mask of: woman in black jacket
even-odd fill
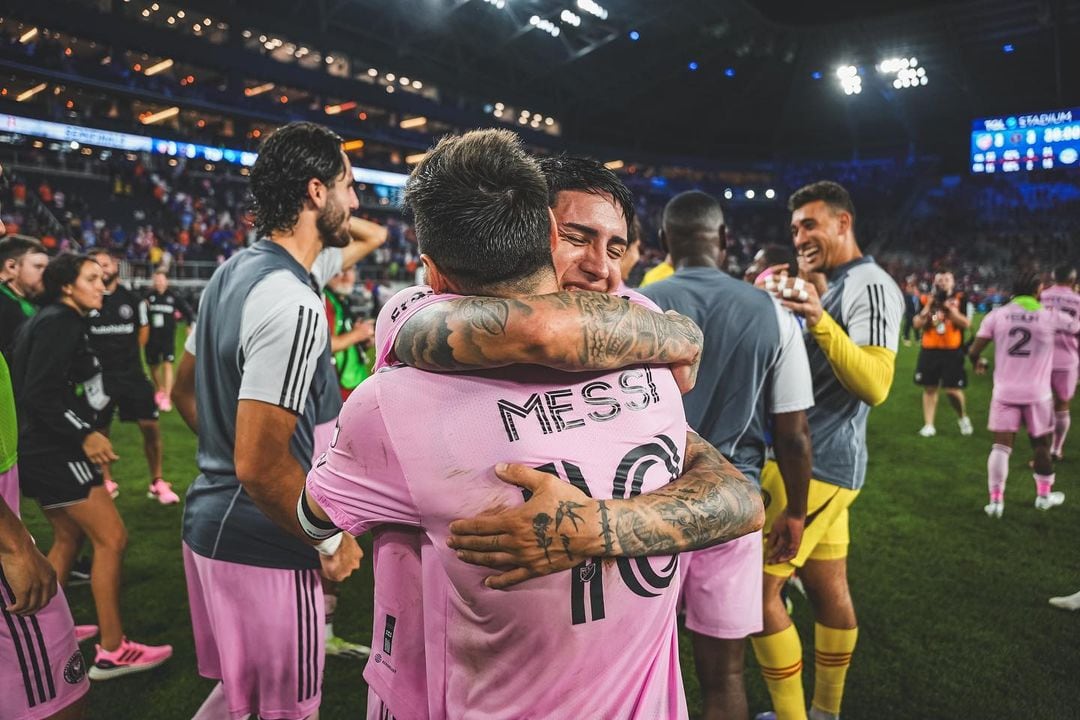
[[[67,254],[54,258],[44,272],[43,309],[20,328],[12,355],[12,375],[19,421],[20,484],[24,494],[37,500],[53,528],[54,542],[48,556],[63,584],[85,535],[94,546],[91,583],[101,635],[94,664],[89,671],[90,679],[104,679],[156,667],[171,656],[170,646],[150,647],[126,640],[120,617],[121,564],[127,539],[126,529],[109,494],[105,491],[98,464],[118,459],[107,436],[94,430],[96,415],[109,401],[102,384],[101,367],[89,347],[86,316],[101,307],[104,294],[101,267],[88,256]]]

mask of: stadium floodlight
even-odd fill
[[[768,199],[774,199],[776,194],[774,189],[770,188],[765,191],[765,197]]]
[[[755,191],[751,189],[747,189],[745,192],[745,197],[748,199],[754,199],[755,197]]]
[[[844,65],[837,69],[836,74],[840,81],[842,89],[846,95],[860,94],[862,89],[862,81],[857,67],[853,65]]]
[[[606,20],[608,16],[608,11],[594,0],[577,0],[576,5],[578,8],[602,20]]]
[[[505,9],[505,0],[485,0],[488,4],[492,5],[498,9]]]
[[[729,200],[733,198],[734,193],[733,193],[732,189],[728,188],[729,189],[725,189],[724,194],[723,192],[725,199]]]
[[[564,9],[560,15],[560,20],[564,23],[578,28],[581,24],[581,17],[568,9]]]
[[[884,74],[892,74],[896,76],[891,85],[896,89],[905,89],[928,84],[922,80],[926,78],[926,69],[919,65],[918,57],[890,58],[882,61],[878,66],[879,71]]]
[[[412,88],[416,90],[419,90],[423,88],[423,84],[422,82],[418,80],[414,80],[412,83]]]
[[[548,116],[544,121],[545,125],[550,127],[554,125],[555,121],[553,117]]]
[[[560,28],[549,20],[541,18],[537,15],[531,16],[529,21],[530,25],[544,31],[553,37],[558,37],[561,32]]]
[[[374,78],[378,76],[378,70],[375,68],[369,68],[367,72],[368,76]]]

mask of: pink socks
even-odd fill
[[[987,462],[989,496],[991,502],[1002,502],[1008,471],[1009,456],[1013,450],[1009,447],[999,444],[993,444]]]

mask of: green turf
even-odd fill
[[[985,462],[991,439],[985,429],[989,396],[989,380],[973,376],[968,405],[977,430],[974,437],[960,438],[951,409],[940,407],[937,438],[922,439],[916,433],[922,423],[918,389],[911,384],[917,350],[902,347],[892,396],[871,414],[869,482],[852,510],[851,586],[860,620],[860,634],[844,705],[845,718],[1077,718],[1080,618],[1049,607],[1047,597],[1080,590],[1080,560],[1074,532],[1080,525],[1080,490],[1075,489],[1075,468],[1080,465],[1080,429],[1074,430],[1059,469],[1059,485],[1071,498],[1064,506],[1045,514],[1032,508],[1035,491],[1026,463],[1031,454],[1023,440],[1013,455],[1005,516],[998,522],[981,513],[986,499]],[[161,507],[145,497],[147,474],[137,427],[117,424],[112,435],[121,458],[114,473],[123,490],[117,502],[131,535],[125,569],[124,614],[127,631],[137,641],[174,644],[175,658],[158,670],[93,686],[90,718],[179,720],[190,718],[212,685],[197,676],[181,560],[179,507]],[[330,658],[327,664],[322,717],[327,720],[362,718],[366,694],[361,663]],[[366,563],[358,578],[346,583],[335,627],[342,636],[367,642],[371,629],[370,568]],[[166,476],[181,494],[194,476],[194,439],[175,413],[163,414]],[[796,595],[796,619],[804,639],[807,687],[812,688],[812,623],[805,600]],[[76,587],[67,593],[77,622],[94,621],[89,587]],[[752,712],[770,707],[750,651],[747,684]],[[34,503],[25,503],[24,516],[43,547],[50,545],[50,532]],[[686,637],[681,645],[691,712],[701,709]]]

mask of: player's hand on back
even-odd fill
[[[99,432],[95,431],[88,434],[84,439],[82,445],[83,450],[89,460],[96,464],[104,464],[118,460],[119,456],[115,452],[108,437]]]
[[[697,345],[698,351],[692,360],[671,364],[671,370],[681,393],[686,394],[695,386],[701,359],[700,349],[703,342],[703,336],[700,330],[693,321],[673,310],[669,310],[664,313],[671,321],[684,324],[687,333],[689,337],[697,336],[701,338]]]
[[[530,491],[532,495],[525,504],[510,508],[500,508],[476,517],[451,522],[448,545],[456,550],[458,558],[468,563],[503,570],[501,574],[489,576],[484,582],[489,588],[504,589],[529,579],[573,568],[589,556],[587,549],[592,541],[599,537],[597,507],[595,501],[573,486],[555,476],[516,464],[500,464],[495,468],[496,475],[504,481]]]
[[[57,591],[57,581],[56,574],[52,566],[27,536],[27,543],[11,553],[0,554],[0,565],[16,601],[6,606],[6,611],[19,615],[28,615],[36,612],[46,606]]]
[[[334,582],[341,582],[348,578],[358,568],[363,557],[363,552],[354,536],[348,533],[342,533],[342,541],[337,551],[332,555],[320,555],[323,576],[327,579]]]

